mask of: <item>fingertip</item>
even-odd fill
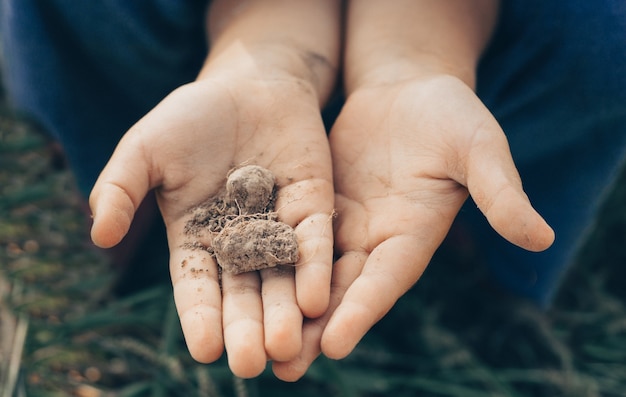
[[[528,238],[528,244],[524,247],[530,251],[535,252],[539,252],[543,251],[547,249],[554,243],[555,239],[555,233],[553,229],[543,220],[543,225],[540,226],[534,236]]]
[[[317,319],[318,320],[306,320],[304,324],[302,336],[303,346],[300,353],[294,358],[288,361],[279,362],[275,360],[272,365],[272,370],[278,379],[288,382],[295,382],[304,376],[310,366],[320,354],[320,339],[325,325],[325,321]]]
[[[224,326],[224,344],[230,369],[233,374],[241,378],[252,378],[258,376],[264,371],[268,359],[265,350],[263,324],[256,319],[250,319],[246,313],[245,317],[241,317],[229,324],[225,319]],[[224,314],[226,315],[229,308],[224,307]]]
[[[546,224],[547,227],[546,232],[546,236],[544,241],[545,243],[545,249],[549,248],[555,241],[556,239],[556,234],[554,230],[550,226]]]
[[[503,230],[503,234],[506,238],[506,233],[510,233],[510,241],[515,244],[531,252],[540,252],[549,248],[553,243],[555,239],[555,232],[534,208],[528,203],[526,203],[527,207],[524,211],[512,216],[509,222],[513,228],[507,232]]]
[[[128,217],[121,213],[118,217],[107,218],[102,216],[98,217],[94,217],[93,224],[91,230],[91,239],[95,245],[101,248],[110,248],[118,244],[127,233],[130,227],[131,221]]]
[[[302,342],[300,337],[292,334],[285,334],[282,339],[277,338],[271,341],[266,342],[266,352],[271,359],[277,361],[289,361],[294,359],[300,352],[302,348]]]
[[[358,324],[361,320],[360,316],[356,313],[352,313],[348,310],[343,310],[339,307],[334,314],[323,333],[320,344],[322,353],[327,357],[331,359],[338,360],[345,358],[351,353],[358,343],[364,333],[358,330]]]
[[[213,326],[212,318],[214,309],[208,307],[203,307],[199,305],[193,309],[186,312],[180,318],[181,325],[185,339],[189,352],[193,359],[201,363],[210,363],[216,361],[222,356],[224,348],[223,338],[220,327]]]
[[[284,309],[280,308],[276,308],[272,310],[272,314],[265,318],[265,350],[270,359],[277,361],[290,361],[299,355],[302,349],[302,326],[303,320],[301,312],[294,303],[293,310],[286,307]]]
[[[532,252],[539,252],[548,249],[553,243],[555,239],[555,233],[554,231],[532,205],[524,192],[516,189],[511,188],[501,190],[497,198],[487,210],[483,211],[490,224],[499,234],[510,242],[522,248]]]
[[[323,315],[328,310],[330,299],[330,283],[320,283],[320,286],[315,288],[305,284],[306,287],[297,288],[296,292],[298,305],[304,316],[308,318],[317,318]],[[297,285],[300,286],[304,284],[303,282],[298,282]]]
[[[244,354],[240,353],[232,354],[227,353],[229,367],[232,373],[236,376],[245,379],[253,378],[258,376],[265,370],[267,363],[267,357],[262,350],[251,351]]]
[[[334,360],[339,360],[343,359],[349,355],[356,346],[356,345],[346,339],[339,337],[331,332],[327,333],[326,332],[322,338],[321,347],[322,353],[327,357]]]
[[[328,308],[330,297],[330,288],[333,264],[333,242],[332,215],[322,213],[312,215],[296,227],[299,238],[300,259],[296,265],[296,292],[298,304],[304,315],[310,318],[315,318],[324,314]]]
[[[95,245],[102,248],[109,248],[114,246],[119,243],[129,230],[136,209],[134,204],[130,198],[124,192],[106,192],[90,196],[90,204],[92,212],[93,222],[91,230],[91,238]]]
[[[305,307],[302,310],[304,316],[308,318],[313,319],[318,318],[324,315],[329,306],[328,301],[330,300],[326,299],[325,304],[321,301],[315,304],[317,305],[313,306]]]
[[[296,382],[303,377],[306,373],[309,367],[309,363],[298,358],[290,361],[274,361],[272,364],[272,370],[276,377],[280,380],[291,383]]]

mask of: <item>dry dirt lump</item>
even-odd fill
[[[253,165],[235,169],[229,173],[226,184],[226,201],[234,204],[241,210],[242,214],[266,213],[273,210],[273,198],[275,194],[275,179],[273,174],[268,170],[262,167]]]
[[[278,265],[288,265],[293,264],[298,260],[297,241],[296,236],[292,228],[285,223],[262,219],[252,219],[248,221],[239,221],[232,225],[228,225],[213,239],[213,249],[217,260],[223,269],[235,274],[274,267]]]
[[[186,224],[185,233],[194,237],[206,232],[214,236],[210,247],[205,247],[193,242],[188,246],[205,249],[213,255],[224,272],[234,274],[274,267],[280,265],[294,265],[298,259],[298,244],[294,228],[278,220],[274,207],[277,188],[274,175],[268,170],[255,164],[234,169],[228,174],[224,189],[214,197],[197,207],[191,220]]]

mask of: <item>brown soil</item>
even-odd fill
[[[194,209],[193,216],[186,224],[184,232],[191,239],[185,244],[186,248],[207,250],[213,255],[224,272],[234,274],[274,267],[280,265],[293,265],[298,259],[298,246],[295,231],[288,225],[279,221],[274,208],[277,188],[273,174],[263,167],[252,165],[234,169],[228,174],[224,189],[214,196]],[[210,235],[211,244],[207,246],[199,241],[200,237]]]

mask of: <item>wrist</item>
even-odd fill
[[[337,72],[337,60],[319,53],[314,52],[290,43],[264,42],[246,43],[239,41],[215,49],[210,53],[197,79],[206,78],[217,75],[249,78],[260,80],[282,80],[302,84],[316,96],[320,105],[325,103],[335,84]]]
[[[358,89],[387,85],[391,85],[405,81],[430,78],[436,76],[446,75],[455,77],[462,81],[471,88],[475,89],[476,77],[476,61],[472,59],[462,61],[445,59],[434,54],[418,53],[408,48],[392,48],[388,47],[381,51],[372,51],[370,59],[361,60],[346,58],[345,79],[346,91],[348,95]]]
[[[429,1],[395,0],[391,2],[360,0],[351,0],[348,11],[346,34],[345,79],[348,92],[365,85],[388,84],[409,79],[426,78],[430,76],[445,75],[454,76],[474,89],[476,68],[481,55],[490,39],[497,20],[498,0],[465,0]]]
[[[275,79],[291,80],[312,91],[315,95],[320,105],[326,101],[334,87],[338,69],[340,41],[340,2],[333,0],[300,1],[278,0],[253,1],[247,0],[215,0],[211,4],[207,18],[207,32],[211,50],[200,78],[215,74],[234,73],[234,78],[251,78],[264,80]]]

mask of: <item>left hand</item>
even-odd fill
[[[504,134],[497,122],[472,91],[458,78],[441,75],[361,88],[350,95],[330,135],[338,216],[335,233],[335,248],[340,257],[334,266],[330,308],[324,317],[306,323],[304,330],[304,349],[298,358],[288,363],[275,363],[274,370],[278,377],[290,380],[299,378],[321,350],[328,357],[338,359],[348,355],[367,331],[390,310],[394,303],[417,281],[447,233],[456,215],[469,193],[495,230],[511,242],[531,251],[545,250],[554,240],[553,231],[533,208],[524,192]]]

